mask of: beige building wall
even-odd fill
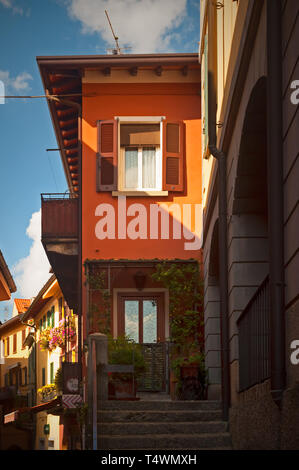
[[[37,336],[37,390],[43,387],[43,368],[45,371],[45,385],[52,383],[50,372],[51,363],[53,363],[53,377],[55,378],[56,373],[61,364],[61,359],[62,351],[59,347],[52,351],[46,350],[42,350],[40,347],[40,332],[39,328],[40,322],[47,313],[54,305],[54,327],[58,326],[59,320],[59,308],[58,301],[63,296],[56,281],[56,287],[50,291],[51,295],[48,302],[44,307],[35,317],[35,323],[38,327]],[[55,450],[60,450],[59,427],[60,417],[51,415],[44,411],[37,414],[36,449]],[[44,434],[44,426],[49,423],[50,429],[50,434]],[[43,403],[42,396],[38,392],[37,399],[37,405]]]
[[[22,331],[25,331],[25,338],[29,329],[29,328],[19,322],[18,322],[9,328],[5,328],[3,332],[0,331],[0,338],[3,342],[4,358],[4,364],[1,364],[0,369],[0,387],[5,387],[5,374],[9,373],[12,366],[19,364],[23,372],[24,367],[28,367],[27,360],[28,356],[28,352],[27,347],[23,348],[22,335]],[[14,335],[16,335],[16,349],[14,352]],[[7,339],[9,342],[9,354],[7,354]],[[25,394],[26,385],[22,386]],[[22,382],[24,380],[22,374]]]
[[[271,385],[269,380],[257,385],[242,393],[239,389],[239,361],[237,320],[251,298],[269,271],[268,260],[268,233],[264,218],[257,211],[236,211],[236,194],[243,128],[247,107],[257,82],[267,75],[266,2],[264,2],[252,47],[250,60],[230,141],[226,150],[227,165],[228,244],[229,341],[231,393],[230,426],[234,447],[240,449],[298,449],[299,395],[299,364],[291,364],[292,342],[299,340],[299,316],[298,283],[299,257],[298,253],[299,239],[298,235],[299,219],[298,203],[299,199],[299,176],[298,143],[299,122],[298,105],[291,102],[292,82],[299,79],[298,59],[299,27],[299,4],[297,0],[283,0],[282,28],[283,128],[284,229],[286,336],[286,364],[287,382],[281,409],[276,406],[271,396]],[[211,372],[215,371],[216,359],[210,360],[219,347],[220,336],[217,339],[217,314],[220,308],[216,282],[211,276],[211,255],[215,225],[218,217],[217,190],[214,206],[211,202],[211,192],[215,163],[211,156],[204,165],[205,218],[209,207],[213,207],[204,226],[205,329],[206,341],[206,359]],[[217,11],[217,19],[222,18],[218,40],[218,79],[217,100],[218,106],[217,119],[220,123],[225,122],[227,115],[230,111],[228,99],[232,77],[237,63],[241,33],[247,21],[246,8],[251,2],[245,0],[238,3],[237,11],[231,12],[230,19],[225,19],[225,5]],[[225,35],[225,28],[231,28],[234,23],[233,46],[229,59],[224,48],[230,43],[230,38]],[[220,125],[217,129],[218,148],[222,148],[224,131]],[[247,147],[252,149],[252,156],[262,151],[256,148],[256,140],[252,139],[251,146],[248,136]]]
[[[221,124],[223,121],[227,105],[228,93],[231,83],[232,75],[236,62],[241,39],[241,35],[246,19],[249,1],[243,0],[241,2],[229,0],[222,0],[223,7],[217,9],[217,104],[217,115],[216,120],[218,124],[217,131],[218,140],[220,140],[221,134]],[[199,58],[201,65],[201,87],[202,109],[202,152],[203,156],[202,175],[203,207],[206,205],[210,182],[211,175],[214,163],[213,162],[214,158],[210,156],[207,147],[208,142],[207,133],[206,117],[205,113],[206,107],[205,98],[206,100],[207,62],[205,44],[206,37],[208,33],[207,18],[207,12],[208,0],[201,0],[201,37],[199,49]]]
[[[48,311],[54,307],[54,327],[57,327],[59,322],[59,299],[62,298],[62,293],[56,280],[54,287],[49,289],[49,294],[45,293],[45,297],[49,296],[49,301],[35,317],[35,323],[38,327],[37,334],[37,390],[43,387],[43,368],[45,371],[45,385],[53,383],[50,376],[51,363],[53,363],[53,374],[54,380],[57,370],[61,367],[61,363],[64,359],[64,353],[62,349],[58,347],[52,351],[46,350],[42,350],[40,347],[40,328],[39,330],[40,321],[46,316]],[[60,433],[60,418],[61,417],[49,414],[45,411],[37,413],[36,449],[53,450],[61,450]],[[50,432],[47,436],[44,432],[44,427],[47,423],[50,428]],[[44,402],[40,393],[37,398],[37,405]],[[69,360],[75,361],[75,348]],[[74,314],[75,323],[77,329],[77,316]],[[62,318],[64,318],[64,306],[62,309]]]

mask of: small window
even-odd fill
[[[47,314],[47,327],[50,327],[51,325],[51,311],[48,311]]]
[[[10,337],[7,337],[5,341],[5,356],[9,356],[10,352]]]
[[[97,185],[97,191],[138,191],[142,192],[169,191],[183,191],[184,187],[184,125],[183,121],[173,122],[166,121],[159,117],[131,117],[127,116],[108,121],[98,121]]]
[[[137,191],[162,190],[162,165],[160,147],[160,124],[120,124],[120,166],[119,173],[120,177],[119,186],[119,190],[135,190]]]
[[[17,334],[14,334],[13,337],[13,353],[15,354],[17,351]]]
[[[54,362],[51,362],[50,365],[50,382],[51,384],[54,383]]]
[[[51,323],[50,321],[51,325],[51,329],[52,328],[54,327],[55,319],[55,309],[54,305],[51,309]]]
[[[22,331],[22,349],[23,349],[25,348],[24,343],[24,342],[26,338],[26,329],[25,327]]]
[[[45,368],[42,368],[42,386],[45,386],[46,384],[46,372]]]
[[[59,318],[59,322],[62,318],[63,308],[63,301],[62,297],[60,297],[58,302]]]
[[[47,326],[46,319],[46,315],[43,316],[43,321],[42,328],[45,329],[46,329],[46,324]]]

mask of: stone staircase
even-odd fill
[[[141,401],[106,401],[101,404],[101,408],[98,412],[98,449],[107,450],[183,450],[231,450],[231,440],[227,428],[227,423],[222,420],[221,403],[214,401],[161,401],[153,400]]]

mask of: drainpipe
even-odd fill
[[[223,416],[224,420],[228,420],[229,415],[230,397],[230,376],[229,353],[229,332],[228,309],[228,269],[227,246],[227,206],[226,161],[226,157],[225,153],[217,148],[216,121],[217,104],[216,99],[217,42],[217,21],[215,5],[212,1],[209,1],[208,8],[208,132],[209,150],[212,156],[216,158],[218,162],[218,197],[219,219],[219,271],[221,318],[221,349],[222,371],[222,398]]]
[[[267,0],[267,65],[268,69],[267,78],[267,124],[268,202],[269,262],[271,328],[271,394],[275,403],[280,407],[286,382],[285,359],[285,323],[284,312],[285,307],[284,290],[284,245],[283,232],[284,228],[283,207],[283,142],[282,119],[282,57],[281,20],[282,16],[281,9],[281,0]]]

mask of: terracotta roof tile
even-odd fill
[[[31,301],[30,299],[14,299],[15,303],[17,309],[19,314],[25,313],[28,308],[29,308]]]

